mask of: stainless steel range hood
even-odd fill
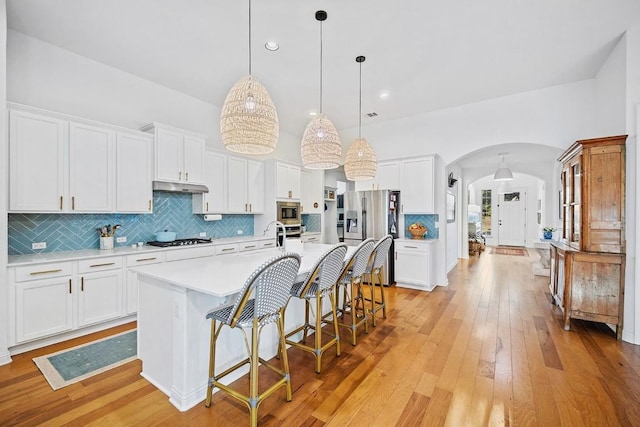
[[[207,193],[209,192],[208,188],[204,185],[200,184],[180,183],[167,182],[161,181],[153,181],[153,190],[170,192],[187,193],[195,194],[202,193]]]

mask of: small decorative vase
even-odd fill
[[[549,231],[544,231],[543,233],[543,237],[545,240],[549,240],[552,239],[553,232]]]

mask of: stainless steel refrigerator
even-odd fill
[[[378,240],[390,233],[396,239],[398,235],[398,208],[400,204],[400,192],[392,190],[374,190],[372,191],[349,191],[344,193],[344,241],[347,245],[354,246],[359,245],[364,239],[371,238]],[[388,285],[395,283],[394,272],[393,243],[384,269],[384,284]]]

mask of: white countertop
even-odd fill
[[[250,274],[264,262],[280,253],[280,249],[268,249],[247,253],[237,253],[206,258],[193,259],[136,267],[132,269],[140,275],[148,277],[183,288],[219,297],[225,297],[239,292]],[[308,243],[301,245],[302,250],[297,252],[302,256],[302,260],[298,275],[297,281],[304,280],[318,258],[333,245],[325,244]],[[352,254],[356,247],[348,247],[347,255]]]
[[[53,262],[95,258],[110,256],[117,256],[155,252],[181,250],[189,248],[226,244],[239,243],[249,241],[272,240],[274,237],[254,236],[244,236],[240,237],[222,238],[213,239],[211,243],[192,245],[168,247],[163,248],[149,245],[134,248],[130,245],[117,247],[111,250],[90,249],[74,251],[52,252],[48,252],[35,254],[13,255],[8,255],[8,266],[16,266],[28,264],[35,264]]]
[[[395,241],[402,242],[416,242],[433,243],[438,242],[439,239],[431,238],[416,239],[408,238],[396,238]]]

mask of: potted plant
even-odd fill
[[[552,227],[544,227],[543,230],[543,237],[545,240],[549,240],[552,239],[553,233],[556,229]]]

